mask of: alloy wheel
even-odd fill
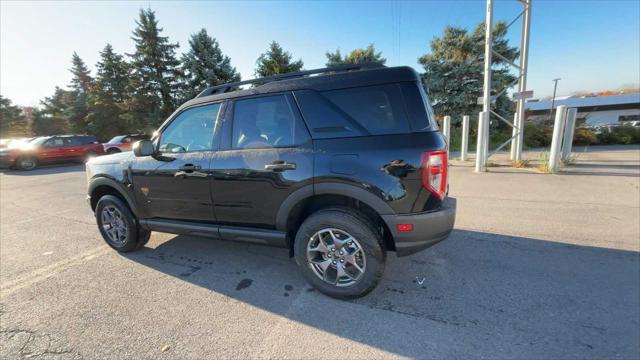
[[[112,243],[119,245],[124,244],[127,240],[127,224],[123,217],[122,213],[113,205],[108,205],[103,208],[101,213],[102,221],[102,227],[104,231],[110,239]]]
[[[330,284],[340,287],[344,287],[353,285],[361,278],[365,271],[366,267],[366,259],[364,251],[359,242],[352,236],[343,230],[332,228],[327,228],[316,232],[309,240],[307,247],[307,259],[310,267],[317,277]]]

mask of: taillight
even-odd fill
[[[423,187],[431,192],[441,200],[445,197],[447,182],[447,150],[439,150],[437,151],[423,152],[421,160],[422,176],[422,183]]]

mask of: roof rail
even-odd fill
[[[263,85],[270,82],[284,80],[294,78],[307,76],[315,74],[345,72],[366,69],[372,69],[386,67],[382,64],[377,62],[367,62],[365,63],[353,64],[334,66],[324,68],[287,73],[266,77],[240,81],[209,87],[197,95],[196,98],[225,93],[236,90],[240,86],[250,84],[256,84]]]

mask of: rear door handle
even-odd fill
[[[294,163],[290,163],[277,161],[270,164],[267,164],[264,166],[265,170],[274,171],[278,171],[295,170],[296,168],[296,164]]]
[[[199,165],[190,164],[186,164],[179,168],[178,169],[178,170],[186,172],[191,172],[199,170],[201,170],[201,166]]]
[[[174,177],[180,177],[184,178],[189,177],[196,177],[205,178],[209,176],[208,174],[203,172],[197,171],[192,171],[188,172],[184,171],[179,171],[174,174]]]

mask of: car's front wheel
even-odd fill
[[[37,160],[35,157],[29,156],[23,156],[16,159],[15,165],[17,169],[26,171],[35,169],[37,166]]]
[[[96,206],[95,213],[98,226],[102,236],[108,245],[120,252],[129,252],[141,248],[148,242],[150,235],[150,231],[140,227],[137,220],[126,204],[118,197],[111,195],[106,195],[100,198]]]
[[[307,281],[324,294],[335,298],[348,299],[364,296],[376,287],[383,274],[386,254],[382,242],[381,236],[375,225],[364,215],[354,210],[346,208],[329,208],[318,211],[307,218],[300,227],[297,233],[294,246],[295,259]]]

